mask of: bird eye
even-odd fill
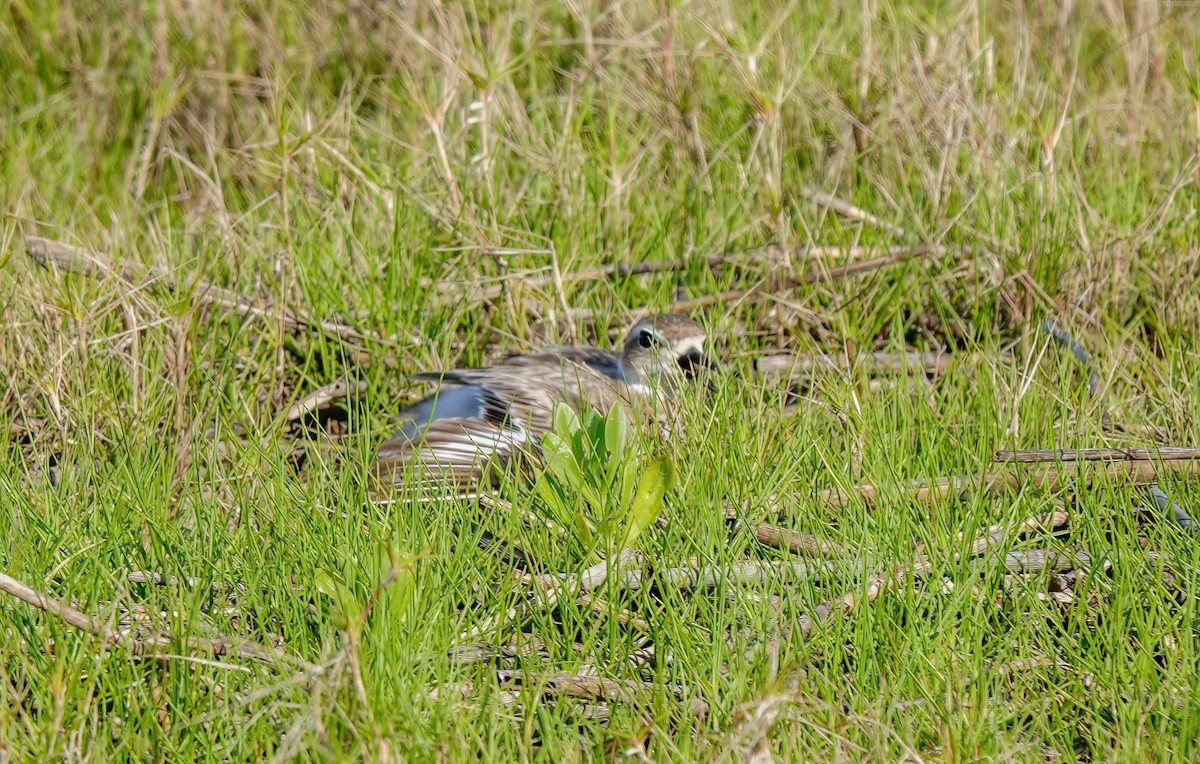
[[[639,333],[638,340],[640,347],[645,348],[650,348],[655,342],[655,336],[648,330],[643,330]]]

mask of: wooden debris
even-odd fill
[[[652,683],[626,680],[621,681],[574,673],[560,672],[544,675],[533,672],[502,671],[496,672],[501,685],[521,684],[526,687],[537,687],[544,693],[588,700],[629,700],[638,695],[646,695],[657,690],[659,686]],[[705,716],[709,709],[708,703],[699,698],[691,697],[688,711],[696,716]],[[686,687],[666,686],[667,690],[678,700],[687,699],[690,694]]]
[[[647,306],[631,311],[636,317],[658,310],[674,312],[685,312],[715,304],[745,301],[755,301],[770,297],[772,293],[794,288],[805,284],[830,283],[846,278],[864,274],[910,260],[954,254],[968,254],[972,252],[970,248],[952,248],[936,245],[921,246],[895,249],[882,256],[831,267],[815,267],[799,277],[784,277],[770,281],[765,279],[748,288],[727,290],[723,292],[673,302],[659,308]],[[595,318],[596,312],[590,309],[576,309],[572,314],[578,320],[591,320]]]
[[[880,352],[859,355],[851,365],[842,358],[824,354],[776,354],[759,357],[755,362],[756,373],[768,376],[807,374],[825,370],[843,373],[853,366],[867,371],[887,374],[918,370],[930,374],[942,375],[960,356],[938,352],[910,352],[900,353]]]
[[[1098,475],[1105,475],[1111,479],[1125,479],[1140,487],[1155,483],[1161,473],[1192,475],[1200,474],[1200,460],[1181,459],[1170,461],[1078,461],[1078,469],[1069,471],[1057,468],[1040,468],[1028,471],[1011,470],[987,473],[982,475],[941,477],[931,481],[920,481],[900,489],[918,503],[929,504],[950,497],[961,497],[974,489],[993,495],[1009,490],[1017,491],[1026,486],[1055,491],[1072,482],[1076,477],[1082,486],[1091,486]],[[843,506],[856,499],[869,506],[876,506],[880,497],[880,488],[870,484],[863,484],[846,490],[835,488],[818,493],[818,498],[835,506]]]
[[[307,313],[280,306],[262,306],[255,298],[199,280],[178,282],[168,273],[155,269],[148,269],[129,263],[114,268],[106,255],[86,251],[63,242],[35,236],[26,236],[25,241],[27,252],[41,266],[99,279],[114,275],[131,284],[148,283],[169,293],[191,291],[200,303],[228,309],[243,316],[280,321],[290,330],[309,328],[343,340],[366,340],[385,345],[394,344],[374,333],[360,331],[345,324],[316,318]]]
[[[994,462],[1009,463],[1071,462],[1078,461],[1163,461],[1200,459],[1200,449],[1167,447],[1152,449],[1130,448],[1045,449],[997,451],[994,457]]]
[[[990,529],[973,543],[970,553],[972,557],[978,557],[991,549],[1004,543],[1007,539],[1038,528],[1050,529],[1065,519],[1065,513],[1054,513],[1048,516],[1027,519],[1015,527],[1001,530]],[[933,564],[930,556],[922,555],[909,564],[899,566],[894,572],[874,575],[866,583],[863,600],[867,602],[873,601],[884,591],[897,585],[909,576],[917,577],[925,575],[932,569]],[[845,592],[841,597],[817,606],[812,615],[802,615],[797,624],[799,634],[806,636],[820,624],[836,614],[850,612],[860,600],[854,590]]]
[[[908,233],[901,227],[884,221],[873,214],[844,200],[826,193],[818,191],[808,187],[803,187],[799,193],[809,199],[816,206],[827,209],[844,218],[855,221],[866,223],[898,237],[904,237]]]
[[[849,556],[847,550],[837,544],[822,539],[816,536],[765,523],[752,524],[753,532],[757,540],[766,546],[783,549],[812,558],[845,558]]]
[[[98,637],[107,644],[126,649],[135,656],[152,658],[159,657],[172,657],[163,654],[178,640],[168,635],[158,634],[143,638],[133,637],[36,590],[20,581],[0,572],[0,590],[56,617],[70,625]],[[299,659],[263,644],[235,637],[221,636],[214,638],[187,637],[182,641],[190,652],[257,660],[268,663],[307,664]]]
[[[368,388],[368,384],[364,379],[351,384],[344,379],[338,379],[332,383],[322,386],[295,403],[286,410],[283,416],[285,421],[293,421],[313,412],[325,409],[335,401],[346,397],[353,392],[359,394],[365,393]]]

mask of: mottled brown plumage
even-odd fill
[[[485,479],[488,467],[503,464],[522,452],[535,451],[550,427],[555,406],[562,401],[578,412],[590,406],[605,412],[618,401],[636,416],[648,411],[662,412],[681,384],[709,363],[704,356],[705,331],[699,324],[683,315],[667,314],[644,319],[631,329],[620,353],[592,347],[552,347],[530,354],[513,355],[495,366],[412,375],[414,379],[441,382],[437,392],[401,412],[402,428],[380,446],[375,466],[384,488],[401,484],[405,479],[450,483],[460,488],[471,487]]]

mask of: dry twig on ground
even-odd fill
[[[147,638],[135,638],[34,589],[0,571],[0,589],[36,608],[53,615],[68,624],[102,639],[106,644],[126,649],[135,656],[153,658],[157,657],[170,658],[166,651],[176,639],[164,633]],[[253,641],[227,636],[220,636],[215,638],[186,637],[181,640],[186,648],[192,652],[257,660],[262,662],[295,665],[308,665],[301,660],[276,649]]]

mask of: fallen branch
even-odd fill
[[[929,374],[944,374],[961,355],[936,352],[913,352],[899,353],[880,352],[860,355],[852,365],[867,371],[887,374],[900,372],[921,370]],[[823,370],[846,372],[852,364],[843,363],[843,359],[825,354],[777,354],[759,357],[755,362],[756,373],[769,376],[807,374]]]
[[[851,570],[866,571],[867,563],[861,560],[829,561],[752,561],[723,565],[697,565],[658,569],[652,573],[627,563],[637,561],[636,556],[623,560],[622,569],[612,584],[621,589],[636,590],[652,584],[686,590],[712,588],[722,583],[737,585],[749,585],[781,581],[815,581],[830,575],[841,577]],[[572,586],[586,587],[582,591],[589,591],[600,586],[595,579],[599,565],[581,574],[579,579],[568,579],[569,585],[553,587],[545,593],[571,591]],[[537,586],[546,586],[545,580],[561,580],[558,575],[538,576],[534,581]]]
[[[612,569],[623,568],[638,560],[638,555],[634,550],[626,548],[621,550],[615,558],[605,560],[578,573],[557,574],[553,573],[534,576],[527,579],[533,586],[533,601],[524,605],[512,607],[499,616],[493,617],[459,635],[461,640],[472,640],[506,622],[526,616],[534,608],[545,610],[554,607],[563,596],[574,597],[592,591],[602,585],[608,578]]]
[[[344,340],[370,341],[388,345],[393,344],[373,332],[362,332],[345,324],[315,318],[305,312],[283,307],[263,307],[252,297],[199,280],[177,283],[169,274],[153,269],[144,269],[128,262],[115,269],[104,254],[89,252],[62,242],[35,236],[26,236],[25,241],[27,252],[41,266],[98,279],[114,274],[128,283],[150,282],[171,294],[191,290],[199,303],[230,309],[239,315],[281,321],[289,331],[307,327]]]
[[[321,410],[329,406],[332,402],[348,396],[352,391],[359,394],[365,393],[369,384],[364,380],[360,380],[352,385],[343,379],[338,379],[332,383],[322,386],[295,403],[287,409],[283,416],[286,421],[293,421],[315,411]]]
[[[675,301],[662,307],[661,311],[684,312],[715,304],[745,300],[753,301],[770,297],[772,291],[780,291],[806,284],[821,283],[831,283],[848,277],[867,273],[908,260],[954,253],[961,254],[972,253],[972,248],[952,248],[936,245],[921,245],[923,246],[896,249],[882,256],[832,267],[816,267],[798,277],[787,277],[774,281],[768,289],[764,289],[765,280],[749,288],[727,290],[719,293]],[[573,317],[579,320],[593,320],[597,312],[590,309],[579,309],[572,312]],[[647,306],[631,311],[635,316],[646,314],[658,309]]]
[[[808,187],[800,189],[800,194],[812,201],[814,205],[827,209],[844,218],[869,224],[898,237],[904,237],[908,233],[901,227],[884,221],[875,215],[844,200],[826,193],[814,190]]]
[[[850,555],[842,546],[822,539],[816,536],[765,523],[752,524],[753,532],[757,540],[764,545],[815,558],[845,558]]]
[[[202,585],[201,580],[191,577],[181,579],[172,575],[166,575],[153,571],[131,571],[126,576],[127,582],[135,584],[150,584],[163,587],[176,587],[182,585],[188,588],[195,588]],[[212,581],[209,585],[214,591],[229,591],[235,587],[221,581]]]
[[[1089,397],[1095,397],[1099,391],[1100,377],[1093,365],[1093,355],[1051,319],[1044,319],[1041,323],[1042,328],[1049,333],[1055,341],[1067,347],[1075,357],[1090,373],[1087,386]]]
[[[1086,449],[1053,449],[1007,450],[997,451],[993,462],[1012,463],[1068,462],[1081,461],[1139,461],[1148,460],[1163,461],[1200,459],[1200,449],[1190,448],[1125,449],[1121,448],[1090,448]]]
[[[99,637],[110,643],[116,644],[121,641],[121,635],[115,630],[108,627],[99,621],[55,599],[41,593],[20,581],[0,572],[0,591],[3,591],[32,606],[56,616],[70,625]]]
[[[174,638],[169,635],[161,634],[142,639],[133,638],[5,574],[0,571],[0,590],[5,592],[34,607],[55,616],[70,625],[100,638],[107,644],[129,650],[135,656],[153,658],[170,658],[162,652],[173,644]],[[221,636],[213,639],[189,637],[180,640],[188,650],[220,656],[241,657],[269,663],[284,663],[306,665],[303,661],[256,642],[232,637]]]
[[[1126,478],[1135,485],[1144,486],[1156,482],[1160,474],[1169,473],[1191,475],[1200,474],[1200,460],[1193,459],[1155,462],[1146,460],[1116,461],[1079,461],[1077,470],[1069,472],[1058,468],[1041,468],[1028,471],[1011,470],[980,475],[943,477],[930,481],[919,481],[899,490],[910,494],[917,503],[928,504],[950,497],[962,497],[972,489],[982,490],[990,496],[1008,490],[1016,491],[1026,485],[1053,491],[1058,490],[1078,476],[1085,487],[1092,485],[1098,475],[1105,475],[1111,479]],[[835,506],[843,506],[856,499],[871,507],[879,501],[880,488],[871,484],[863,484],[847,490],[836,488],[819,492],[818,498]]]
[[[1013,528],[1004,529],[990,528],[972,544],[969,557],[978,557],[990,549],[1000,545],[1008,539],[1033,529],[1053,527],[1065,521],[1065,513],[1056,512],[1045,517],[1029,518]],[[867,602],[875,601],[882,592],[895,586],[908,577],[919,577],[928,573],[933,567],[933,562],[927,554],[918,557],[911,563],[899,566],[895,571],[885,574],[877,574],[868,579],[862,599]],[[855,591],[847,591],[840,597],[817,606],[812,615],[801,615],[796,626],[801,636],[807,636],[821,623],[826,621],[835,614],[844,614],[850,612],[860,600]],[[956,554],[954,559],[959,560],[962,556]]]
[[[1090,371],[1088,383],[1088,394],[1090,398],[1095,398],[1099,391],[1099,375],[1094,366],[1092,354],[1053,321],[1048,319],[1042,321],[1042,327],[1058,342],[1068,347],[1077,360]],[[1169,500],[1152,479],[1146,487],[1146,493],[1152,503],[1161,511],[1171,510],[1171,514],[1176,523],[1185,530],[1194,532],[1200,529],[1187,512],[1177,503]],[[1197,457],[1181,455],[1173,457],[1161,455],[1170,452],[1181,454],[1192,449],[1157,449],[1150,458],[1164,459],[1171,458],[1188,459]],[[1107,430],[1113,426],[1107,410],[1102,410],[1101,420],[1103,428]]]
[[[1025,574],[1046,571],[1060,571],[1093,567],[1093,558],[1085,551],[1074,551],[1067,553],[1044,549],[1036,549],[1024,551],[1007,553],[1003,559],[1004,568],[1009,572]]]
[[[500,685],[520,684],[525,687],[539,687],[547,694],[564,696],[587,700],[628,700],[637,694],[654,692],[661,686],[654,683],[627,680],[621,681],[565,672],[542,675],[534,673],[502,670],[496,672]],[[696,716],[705,716],[710,708],[704,700],[692,697],[690,701],[689,712]],[[689,690],[683,686],[668,685],[664,687],[677,701],[689,698]]]
[[[768,263],[782,265],[795,260],[834,260],[850,261],[881,251],[878,247],[855,246],[845,247],[821,246],[803,246],[790,249],[767,247],[741,252],[720,253],[689,259],[616,263],[561,273],[562,284],[571,284],[617,277],[686,271],[693,267],[719,268],[723,266],[746,267]],[[540,288],[554,285],[554,273],[547,267],[523,274],[513,273],[496,283],[471,287],[449,286],[455,293],[466,298],[487,301],[495,300],[514,283],[527,288]],[[908,251],[909,247],[889,248],[888,253]],[[435,286],[444,290],[448,287],[443,283]]]

